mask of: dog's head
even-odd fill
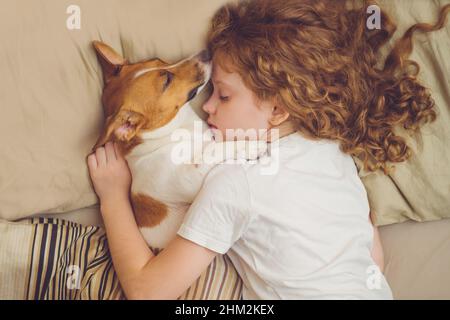
[[[93,150],[109,141],[115,141],[127,144],[136,144],[141,132],[151,132],[168,124],[185,104],[194,98],[198,90],[209,80],[210,72],[210,58],[207,52],[203,51],[199,54],[174,64],[169,64],[159,59],[153,59],[142,62],[130,64],[110,47],[102,42],[96,41],[93,44],[103,72],[104,88],[102,99],[106,121],[103,131],[96,143]]]

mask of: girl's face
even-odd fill
[[[211,97],[203,104],[203,110],[209,114],[207,121],[211,128],[219,131],[224,140],[233,140],[233,134],[241,138],[243,133],[250,129],[257,134],[267,131],[270,127],[269,120],[272,114],[272,107],[270,102],[261,102],[258,106],[253,93],[247,88],[239,74],[234,72],[229,73],[224,70],[217,64],[213,62],[212,79],[213,91]],[[226,135],[228,129],[234,129],[232,136]],[[219,135],[215,134],[217,141]],[[235,129],[242,129],[240,132]]]

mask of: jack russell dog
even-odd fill
[[[130,199],[138,226],[150,248],[156,253],[162,250],[175,236],[190,205],[201,188],[204,178],[213,167],[228,160],[237,160],[239,154],[247,159],[254,160],[265,152],[266,144],[259,141],[257,145],[239,144],[230,141],[218,142],[214,141],[214,135],[203,120],[195,113],[190,102],[206,85],[211,75],[211,63],[207,50],[171,65],[158,58],[136,63],[130,63],[113,50],[110,46],[95,40],[93,44],[103,73],[104,87],[102,98],[105,120],[105,125],[93,149],[94,150],[109,141],[116,141],[128,163],[132,176]],[[199,138],[200,131],[202,144],[200,148],[192,147],[183,162],[174,161],[175,150],[182,142],[186,146],[193,146],[193,140]],[[181,129],[190,134],[174,141],[174,132]],[[198,163],[197,159],[204,159],[205,152],[214,155],[208,163]],[[202,123],[201,130],[195,131],[195,123]]]

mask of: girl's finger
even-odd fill
[[[114,148],[112,142],[107,142],[105,146],[106,156],[106,158],[107,162],[114,161],[116,160],[116,156]]]
[[[88,161],[88,167],[90,171],[91,171],[97,168],[97,164],[96,155],[93,153],[89,155],[87,159]]]
[[[104,147],[100,147],[96,149],[97,167],[106,165],[106,154],[105,149]]]

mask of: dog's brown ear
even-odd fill
[[[117,113],[108,117],[103,131],[92,150],[94,151],[99,147],[105,144],[109,141],[116,141],[129,142],[141,129],[146,123],[145,117],[140,113],[134,111],[128,110],[122,110]]]
[[[106,84],[112,77],[118,75],[121,69],[128,61],[125,59],[113,49],[105,43],[98,41],[93,41],[93,45],[96,51],[97,57],[102,68],[103,74],[104,83]]]

